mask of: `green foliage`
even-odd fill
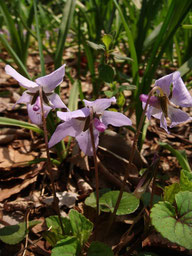
[[[132,194],[125,192],[124,192],[118,209],[117,211],[117,215],[123,215],[132,213],[136,211],[139,206],[140,200]],[[119,191],[115,191],[103,192],[102,190],[102,193],[99,199],[99,202],[100,210],[104,212],[113,212],[119,193]],[[86,199],[85,204],[87,205],[95,208],[96,206],[96,199],[95,192],[93,193],[91,193],[89,197]]]
[[[111,66],[102,64],[102,65],[99,66],[99,75],[100,79],[104,81],[104,82],[111,83],[113,82],[114,76],[114,71],[112,67]]]
[[[101,39],[105,46],[107,51],[109,51],[111,43],[112,43],[113,37],[111,35],[105,34]]]
[[[174,203],[175,199],[175,195],[180,191],[181,191],[180,185],[179,183],[175,183],[171,185],[165,187],[164,192],[164,200],[170,202],[170,203]]]
[[[181,170],[180,179],[180,187],[182,191],[186,191],[187,190],[192,192],[192,172],[189,172],[185,170]]]
[[[188,249],[192,249],[192,196],[192,192],[184,191],[179,193],[175,195],[176,207],[175,207],[168,202],[160,202],[153,207],[151,211],[151,217],[152,223],[158,232],[160,232],[162,236],[168,239],[172,242],[184,247]]]
[[[63,51],[65,46],[65,42],[67,37],[67,34],[69,30],[72,20],[75,8],[76,1],[74,0],[67,0],[65,6],[63,10],[62,19],[59,28],[59,34],[56,45],[57,45],[57,47],[55,53],[55,58],[54,62],[55,64],[55,68],[61,67],[63,55]]]
[[[164,192],[164,200],[170,202],[170,203],[174,203],[175,199],[175,196],[178,192],[183,191],[188,191],[192,192],[192,173],[185,170],[181,170],[180,177],[180,181],[179,183],[175,183],[171,185],[165,187]]]
[[[88,40],[87,42],[89,46],[95,50],[103,50],[104,52],[105,48],[104,45],[100,44],[97,44]]]
[[[28,129],[33,131],[39,134],[43,134],[43,131],[37,126],[33,124],[28,123],[28,122],[16,120],[17,119],[8,118],[4,117],[0,117],[0,125],[14,126],[18,126],[19,127]]]
[[[112,249],[103,243],[97,241],[93,241],[95,242],[92,242],[88,250],[87,256],[112,256],[114,255]]]
[[[47,218],[46,219],[46,223],[49,230],[44,232],[43,233],[43,237],[54,247],[52,251],[52,255],[79,255],[80,252],[84,245],[84,244],[89,238],[91,234],[93,228],[93,224],[81,214],[74,210],[69,211],[69,218],[64,217],[60,218],[62,219],[63,228],[64,230],[64,234],[62,234],[62,230],[60,224],[60,222],[58,216],[51,216]]]
[[[54,247],[52,251],[51,256],[75,256],[79,255],[79,243],[76,237],[67,237],[57,242],[56,246]]]
[[[81,247],[83,246],[83,245],[88,239],[91,234],[93,228],[93,224],[85,217],[83,215],[72,209],[69,213],[69,217],[71,222],[72,230],[74,236],[77,237],[77,238],[80,243]]]
[[[16,244],[20,242],[24,239],[26,235],[29,231],[29,227],[30,228],[41,222],[37,221],[29,221],[28,225],[28,229],[27,227],[27,223],[25,222],[20,223],[15,225],[6,226],[6,227],[0,229],[0,240],[4,242],[4,243],[11,244]]]
[[[85,203],[86,205],[92,207],[92,208],[96,208],[96,192],[91,192],[93,193],[90,193],[89,197],[86,198]],[[99,190],[99,198],[104,194],[110,191],[110,189],[108,188],[103,189]]]
[[[68,108],[71,110],[69,111],[73,111],[77,109],[78,108],[78,104],[79,90],[78,80],[76,80],[73,84],[73,86],[71,90],[70,91],[69,99]]]

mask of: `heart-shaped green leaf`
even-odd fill
[[[55,232],[59,234],[62,234],[62,230],[60,224],[60,222],[58,216],[54,215],[52,216],[50,216],[46,218],[46,223],[48,227],[49,228]],[[69,219],[64,217],[61,217],[62,222],[65,234],[66,235],[71,235],[72,233],[72,229],[71,224]]]
[[[93,242],[92,242],[88,250],[87,256],[112,256],[114,255],[112,249],[108,246],[101,242],[95,241]]]
[[[52,249],[52,251],[51,256],[75,256],[79,255],[78,250],[79,252],[79,243],[76,237],[71,237],[69,236],[57,242],[56,246]]]
[[[81,247],[86,242],[91,234],[93,228],[93,224],[84,216],[78,212],[72,209],[69,213],[69,216],[71,223],[73,234],[77,238],[80,243]]]
[[[188,249],[192,249],[192,192],[187,191],[183,191],[176,194],[175,197],[176,205],[176,209],[168,202],[160,202],[153,207],[151,211],[151,215],[152,223],[155,227],[157,231],[161,233],[162,236],[168,239],[172,242],[176,243]]]
[[[180,179],[180,184],[181,190],[186,191],[184,190],[192,191],[192,173],[186,170],[181,170]]]
[[[138,207],[140,202],[138,198],[136,198],[133,194],[125,192],[124,192],[122,196],[121,203],[120,201],[119,207],[116,214],[119,215],[123,215],[133,213]],[[119,195],[119,191],[111,191],[102,195],[99,202],[101,211],[108,212],[113,212]]]
[[[179,183],[175,183],[171,185],[165,187],[164,192],[164,200],[169,202],[172,203],[175,201],[175,196],[181,189],[180,190],[180,185]]]
[[[85,203],[86,205],[92,207],[92,208],[96,208],[97,205],[96,200],[96,192],[91,192],[93,193],[90,193],[89,197],[86,198]],[[104,194],[110,191],[110,189],[108,188],[103,189],[99,190],[99,198]]]
[[[16,244],[22,241],[25,237],[28,231],[27,227],[26,222],[22,222],[22,223],[15,225],[6,226],[6,227],[0,229],[0,241],[1,239],[4,243],[11,244]],[[41,222],[37,221],[30,221],[29,224],[29,228],[31,228]]]

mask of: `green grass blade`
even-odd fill
[[[35,15],[36,29],[38,41],[39,53],[40,57],[41,71],[41,75],[44,76],[45,74],[45,65],[43,53],[43,50],[41,38],[39,27],[39,22],[37,10],[37,4],[36,0],[34,0],[34,11]]]
[[[130,49],[131,58],[133,59],[132,66],[132,71],[133,79],[137,81],[138,75],[138,64],[137,55],[132,34],[127,23],[120,6],[119,5],[116,0],[113,0],[115,4],[121,18],[121,20],[125,29],[127,35],[129,47]]]
[[[43,133],[43,131],[37,126],[33,124],[28,123],[28,122],[16,120],[17,119],[8,118],[4,117],[0,117],[0,125],[14,126],[18,126],[19,127],[28,129],[33,131],[37,133],[42,135]]]
[[[63,11],[63,15],[59,30],[59,34],[57,42],[57,46],[55,54],[55,58],[54,62],[55,64],[55,68],[57,68],[61,66],[62,62],[63,52],[65,45],[66,38],[72,21],[73,15],[75,8],[76,1],[74,0],[67,0]]]
[[[1,34],[0,35],[0,40],[4,46],[7,51],[13,59],[17,65],[19,69],[20,72],[28,78],[31,79],[31,78],[26,69],[23,63],[17,54],[14,50],[10,45],[6,38]]]
[[[78,104],[79,90],[79,86],[78,82],[79,83],[77,79],[73,84],[73,86],[71,90],[70,89],[70,93],[68,107],[71,110],[69,111],[73,111],[77,109],[78,108]]]
[[[2,14],[8,29],[10,34],[11,39],[14,49],[19,57],[21,58],[22,56],[22,48],[21,41],[19,37],[13,20],[7,7],[4,0],[0,0],[0,8],[1,14]]]
[[[188,73],[188,72],[192,70],[192,57],[191,57],[177,70],[180,72],[181,76],[183,76]]]

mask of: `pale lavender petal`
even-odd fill
[[[167,128],[167,122],[165,117],[163,113],[162,113],[160,121],[160,127],[163,128],[169,135],[169,132]]]
[[[162,111],[162,110],[163,109],[159,108],[152,107],[151,111],[151,115],[156,118],[159,119],[161,119]]]
[[[31,101],[32,96],[27,93],[27,91],[24,91],[21,97],[20,98],[15,104],[20,103],[30,103]]]
[[[31,122],[37,125],[41,125],[42,123],[41,108],[39,108],[39,109],[35,111],[36,107],[35,109],[34,106],[36,104],[30,105],[32,104],[28,104],[27,106],[29,118],[30,118]],[[47,117],[47,116],[51,109],[52,108],[44,104],[43,106],[44,108],[45,117]]]
[[[68,110],[67,106],[65,105],[57,93],[54,93],[49,96],[48,97],[48,98],[55,109],[56,108],[64,108]]]
[[[89,116],[90,114],[90,113],[89,109],[85,107],[86,108],[83,108],[79,110],[72,111],[66,112],[57,111],[57,115],[61,120],[66,121],[76,118],[85,118]]]
[[[65,65],[62,66],[50,74],[42,77],[38,78],[35,80],[37,84],[42,86],[45,93],[48,93],[54,90],[63,80],[63,78],[65,74]]]
[[[83,100],[85,104],[85,106],[90,108],[91,107],[92,107],[94,112],[98,114],[102,114],[103,111],[108,108],[111,104],[112,103],[116,103],[116,99],[117,98],[113,97],[109,99],[98,99],[94,101],[91,101]]]
[[[90,133],[89,129],[84,132],[81,132],[76,138],[76,139],[78,142],[80,149],[86,154],[84,155],[91,156],[93,155],[93,151],[92,146]],[[95,129],[93,130],[94,136],[95,148],[97,149],[99,141],[99,131]]]
[[[130,119],[121,113],[112,111],[104,111],[103,115],[102,116],[102,121],[106,126],[110,124],[117,127],[124,126],[130,126],[132,123]]]
[[[175,80],[179,78],[180,74],[179,72],[176,72],[172,73],[168,75],[164,76],[161,78],[155,81],[155,86],[160,86],[158,87],[162,88],[163,92],[166,93],[167,96],[171,95],[170,94],[170,87],[172,83],[174,83]]]
[[[171,125],[169,127],[171,128],[177,125],[178,124],[188,121],[191,121],[192,119],[188,114],[179,109],[175,108],[171,106],[169,106],[168,111],[168,115],[171,120]]]
[[[14,69],[9,65],[6,65],[5,68],[6,73],[8,74],[17,80],[20,84],[22,86],[25,88],[26,88],[31,92],[37,91],[38,87],[38,85],[34,82],[28,79],[21,75]]]
[[[77,120],[71,120],[69,121],[68,121],[59,125],[58,126],[52,136],[49,142],[49,148],[53,146],[59,142],[64,138],[67,136],[69,136],[76,137],[81,131],[81,129],[79,129],[78,122],[74,122]]]
[[[191,107],[192,105],[192,97],[186,87],[180,76],[177,80],[175,80],[173,88],[172,97],[170,100],[170,101],[179,106],[186,107]]]

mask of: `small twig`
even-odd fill
[[[129,164],[129,161],[126,159],[116,154],[108,149],[101,146],[99,146],[97,147],[106,152],[107,152],[115,157],[120,160],[127,164]]]
[[[41,106],[42,120],[43,124],[44,136],[46,150],[47,158],[47,170],[49,174],[50,179],[52,186],[53,195],[54,199],[54,208],[56,211],[58,216],[62,231],[62,232],[64,236],[64,230],[61,217],[59,206],[59,201],[57,197],[56,192],[53,175],[52,172],[52,165],[51,163],[49,150],[48,145],[48,136],[47,132],[46,121],[44,112],[43,101],[43,96],[42,89],[40,86],[39,91]]]
[[[122,184],[122,181],[109,172],[108,170],[103,164],[97,156],[97,161],[100,168],[99,170],[106,178],[107,176],[107,180],[108,180],[112,183],[116,185],[117,187],[121,188]],[[126,190],[124,191],[130,192],[130,190],[128,186],[127,185],[124,189]]]
[[[27,233],[25,239],[25,245],[24,250],[22,256],[25,256],[27,250],[29,238],[28,232]],[[30,208],[26,215],[26,223],[27,231],[29,227],[29,220]]]
[[[90,115],[90,124],[89,128],[91,139],[92,146],[93,152],[94,164],[95,168],[95,172],[96,186],[96,205],[97,205],[96,209],[97,213],[97,216],[99,216],[99,182],[98,169],[98,165],[96,152],[94,136],[93,129],[93,111],[91,108]]]

